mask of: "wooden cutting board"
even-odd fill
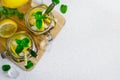
[[[35,35],[29,31],[26,27],[25,22],[25,20],[20,20],[15,16],[11,18],[12,20],[16,21],[18,25],[18,29],[17,32],[22,31],[27,31],[33,38],[36,44],[37,50],[38,48],[37,55],[38,55],[37,58],[31,57],[30,60],[34,63],[34,67],[31,68],[26,70],[24,66],[24,62],[22,62],[18,63],[13,60],[12,60],[10,56],[8,56],[6,57],[22,69],[28,71],[32,70],[39,61],[44,53],[45,53],[46,48],[49,43],[48,42],[46,38],[46,35],[38,35],[40,36],[36,35]],[[52,29],[51,28],[50,33],[53,39],[56,37],[64,25],[65,23],[65,18],[56,11],[54,11],[52,12],[55,18],[56,22],[56,26]],[[32,2],[32,7],[31,4],[31,0],[29,0],[28,4],[24,5],[23,7],[19,8],[19,11],[25,13],[31,8],[36,6],[40,4]],[[1,38],[0,36],[0,53],[6,51],[6,45],[7,39]]]

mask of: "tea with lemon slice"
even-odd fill
[[[31,48],[32,50],[33,45],[33,41],[30,35],[25,32],[21,31],[23,32],[19,32],[12,36],[8,41],[7,46],[9,55],[17,62],[25,61],[25,64],[27,64],[27,59],[31,56],[30,53]]]
[[[25,20],[26,18],[26,25],[28,29],[32,32],[36,34],[42,34],[50,30],[55,24],[54,15],[53,17],[52,13],[50,13],[46,15],[44,15],[44,13],[47,8],[47,6],[43,4],[40,5],[31,9],[27,12],[26,16]]]

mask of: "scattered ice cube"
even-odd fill
[[[36,31],[37,29],[37,27],[36,26],[32,26],[31,29]]]
[[[8,72],[8,76],[11,78],[15,79],[19,76],[19,72],[14,68],[11,68]]]
[[[24,56],[24,53],[22,52],[18,55],[20,56]]]
[[[47,30],[48,26],[48,25],[46,24],[44,25]]]

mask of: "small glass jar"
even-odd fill
[[[55,20],[53,14],[50,12],[47,16],[48,18],[47,19],[43,19],[44,26],[41,26],[45,28],[44,30],[37,30],[36,27],[35,22],[36,20],[34,16],[33,15],[35,12],[40,11],[41,11],[43,15],[44,13],[47,8],[48,7],[44,4],[40,4],[39,6],[35,7],[34,7],[29,10],[28,11],[26,14],[25,19],[26,27],[32,32],[37,35],[43,34],[47,32],[53,27],[55,26]]]
[[[23,31],[15,33],[12,37],[8,39],[7,44],[7,52],[10,57],[16,62],[20,62],[24,61],[25,58],[24,55],[19,55],[19,57],[15,51],[15,47],[16,49],[15,45],[17,44],[15,40],[18,39],[28,38],[30,42],[30,46],[28,48],[33,50],[36,51],[37,51],[35,45],[33,38],[25,31]],[[27,58],[28,60],[31,56],[29,52],[27,54]],[[12,46],[12,47],[11,48],[11,46]]]

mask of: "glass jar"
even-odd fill
[[[39,6],[35,7],[34,7],[29,10],[28,11],[26,14],[25,19],[26,27],[32,32],[37,35],[43,34],[47,32],[53,27],[55,26],[55,20],[53,14],[51,12],[47,15],[43,15],[47,18],[43,19],[41,20],[43,20],[42,25],[42,29],[40,30],[41,29],[37,29],[36,24],[36,20],[34,16],[32,15],[35,14],[37,12],[42,12],[42,16],[47,8],[48,7],[44,4],[40,4]]]
[[[20,32],[15,33],[12,37],[8,39],[7,44],[7,52],[12,59],[17,62],[21,62],[25,60],[25,58],[24,54],[26,54],[28,60],[31,56],[29,52],[30,51],[26,51],[30,49],[31,49],[36,52],[37,51],[35,45],[33,38],[25,31],[22,31]],[[29,42],[27,46],[28,47],[23,48],[23,50],[22,51],[18,53],[19,49],[18,51],[17,48],[19,44],[17,44],[20,43],[20,44],[21,45],[26,43],[27,42],[28,42],[29,39]],[[21,43],[20,42],[20,40],[23,40],[24,39],[23,43]],[[28,40],[25,41],[26,38]]]

